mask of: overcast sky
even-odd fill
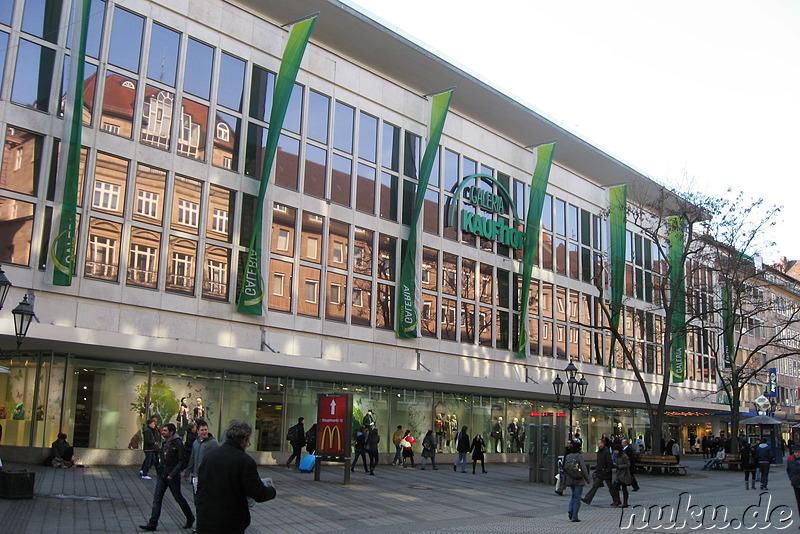
[[[680,188],[688,184],[720,196],[730,187],[784,206],[781,223],[774,231],[775,249],[764,253],[768,261],[783,256],[800,260],[800,210],[798,204],[800,173],[796,162],[800,149],[800,0],[676,0],[656,2],[645,0],[483,0],[346,0],[454,63],[513,96],[651,178]]]

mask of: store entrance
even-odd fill
[[[255,432],[257,436],[257,451],[279,451],[281,446],[281,423],[283,411],[282,394],[270,394],[263,392],[259,392],[259,398],[256,411],[256,427]]]

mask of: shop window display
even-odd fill
[[[433,400],[433,428],[438,452],[456,453],[456,443],[455,438],[462,425],[471,426],[471,396],[451,393],[435,392]]]
[[[421,453],[422,447],[422,438],[428,430],[432,429],[431,422],[431,415],[433,408],[433,397],[432,392],[407,389],[392,389],[390,399],[391,420],[389,428],[393,430],[400,424],[404,430],[409,430],[411,435],[418,440],[413,446],[415,453]],[[391,433],[385,437],[391,442]]]
[[[37,361],[24,355],[3,364],[11,370],[9,374],[0,375],[0,423],[3,427],[2,438],[2,444],[8,446],[25,446],[29,444],[31,426],[36,423],[37,417],[34,394],[36,385]]]
[[[372,386],[354,385],[345,384],[342,388],[344,392],[353,394],[353,407],[352,420],[353,438],[360,427],[370,428],[374,427],[378,429],[381,439],[379,445],[380,452],[395,452],[391,440],[391,436],[396,426],[390,427],[389,422],[389,402],[390,396],[388,388]]]
[[[474,438],[476,434],[480,433],[487,444],[487,452],[505,452],[507,443],[507,431],[506,402],[505,398],[474,395],[473,400],[472,426],[470,430],[470,437]]]

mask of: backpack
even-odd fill
[[[566,460],[563,465],[563,471],[568,475],[574,479],[583,479],[584,475],[579,462],[576,457],[571,459]]]
[[[286,439],[291,442],[296,441],[299,437],[299,428],[295,425],[290,428],[287,434]]]

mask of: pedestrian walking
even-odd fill
[[[470,450],[471,444],[469,436],[467,432],[469,428],[464,424],[456,437],[456,450],[458,453],[458,457],[456,462],[453,466],[453,470],[456,471],[459,464],[461,465],[461,472],[466,474],[466,457]]]
[[[754,451],[749,442],[745,441],[742,444],[740,451],[740,458],[742,470],[744,471],[745,489],[748,490],[751,483],[752,485],[752,489],[755,489],[756,479],[756,471],[758,464],[754,456]],[[752,482],[749,481],[752,477]]]
[[[354,458],[351,467],[351,472],[355,473],[355,467],[360,457],[365,471],[368,474],[369,469],[366,458],[366,442],[365,427],[360,427],[356,434],[354,452]]]
[[[635,475],[635,467],[638,461],[638,453],[633,450],[629,441],[625,437],[621,441],[622,452],[627,456],[630,462],[630,466],[629,470],[631,478],[630,484],[633,492],[639,491],[640,488]]]
[[[244,451],[250,444],[252,429],[245,421],[233,420],[224,432],[225,440],[221,446],[207,453],[199,469],[197,497],[198,534],[244,534],[251,521],[248,498],[256,502],[263,502],[275,498],[276,491],[269,480],[267,485],[260,479],[255,461]]]
[[[632,464],[630,458],[621,448],[617,454],[616,493],[619,499],[620,489],[622,494],[622,502],[619,506],[622,508],[627,508],[629,495],[628,486],[632,484],[633,479],[632,468]],[[623,439],[621,443],[627,443],[627,440]]]
[[[165,494],[168,488],[185,516],[186,522],[183,528],[187,529],[192,528],[195,518],[194,514],[181,492],[181,472],[185,465],[185,450],[184,445],[180,437],[176,435],[176,426],[172,422],[161,428],[161,435],[164,439],[157,456],[157,476],[150,519],[145,525],[140,525],[140,529],[147,531],[156,531],[161,513],[162,503]]]
[[[605,484],[607,486],[612,498],[612,506],[619,506],[621,503],[618,495],[612,483],[613,465],[613,459],[611,453],[604,440],[600,439],[598,442],[597,462],[595,471],[596,477],[591,488],[582,501],[587,504],[591,503],[598,489]]]
[[[195,506],[197,510],[197,501],[196,497],[199,468],[207,453],[221,446],[209,430],[208,423],[201,419],[191,424],[196,424],[198,436],[193,443],[192,450],[184,476],[184,480],[189,480],[191,485]]]
[[[317,429],[317,423],[314,423],[310,429],[305,432],[306,450],[308,454],[314,454],[316,451]]]
[[[572,442],[572,451],[566,455],[564,460],[566,483],[571,489],[571,498],[568,507],[568,517],[571,522],[580,522],[579,513],[581,502],[581,496],[585,485],[592,483],[589,475],[589,471],[586,465],[581,452],[581,444]],[[576,464],[579,471],[572,469]]]
[[[370,461],[369,468],[369,474],[374,476],[374,470],[379,461],[379,450],[378,445],[380,441],[380,436],[377,428],[374,425],[369,431],[367,438],[367,442],[366,446]]]
[[[558,467],[559,473],[559,478],[557,487],[555,491],[556,495],[562,496],[563,492],[567,485],[567,478],[564,472],[563,467],[566,457],[574,452],[573,447],[573,443],[572,439],[567,439],[564,452],[563,457]]]
[[[295,468],[299,469],[302,453],[302,448],[305,444],[304,418],[299,416],[297,424],[293,426],[288,430],[286,438],[292,448],[292,454],[286,462],[286,467],[291,469],[291,464],[294,459],[295,463]]]
[[[472,454],[472,465],[473,469],[472,473],[475,474],[477,462],[479,461],[482,469],[482,473],[487,473],[484,464],[484,454],[486,446],[484,441],[482,438],[480,433],[477,433],[474,438],[471,445],[470,450]]]
[[[768,482],[770,469],[770,465],[774,460],[774,456],[771,448],[767,442],[766,438],[762,437],[759,444],[756,448],[755,456],[758,463],[758,467],[760,474],[760,489],[764,490],[768,490]]]
[[[403,437],[401,441],[402,455],[402,464],[404,468],[407,467],[406,463],[409,459],[412,469],[414,466],[414,459],[413,444],[418,441],[411,435],[410,430],[406,430]]]
[[[793,489],[797,504],[799,513],[800,513],[800,445],[792,445],[792,450],[793,454],[788,457],[786,470],[792,489]]]
[[[403,438],[404,434],[403,430],[402,425],[398,425],[392,437],[392,441],[396,448],[396,454],[393,460],[392,465],[401,465],[402,459],[402,448],[400,444]]]
[[[143,433],[143,450],[145,458],[139,472],[140,477],[146,480],[150,480],[149,471],[155,464],[160,442],[160,431],[156,428],[157,422],[157,417],[151,417],[148,421]]]
[[[423,445],[422,457],[421,470],[426,470],[427,460],[430,459],[433,470],[438,470],[435,460],[436,450],[436,439],[433,434],[433,430],[428,430],[423,440],[422,447]]]

